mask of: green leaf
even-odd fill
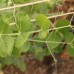
[[[0,2],[0,8],[6,7],[6,3]],[[1,1],[2,0],[0,0],[0,1]]]
[[[12,53],[13,56],[17,57],[21,57],[21,55],[18,49],[19,48],[15,48],[14,46]]]
[[[28,51],[30,47],[30,43],[28,42],[26,42],[18,49],[20,53],[25,52],[27,52]]]
[[[54,49],[46,48],[46,49],[44,49],[44,53],[45,53],[45,55],[51,55],[51,52],[54,54],[58,54],[61,53],[64,50],[62,49],[62,45],[60,44],[55,48]],[[52,51],[50,52],[50,51]],[[49,46],[48,46],[49,47]]]
[[[28,2],[32,0],[13,0],[14,3],[20,3],[18,4]]]
[[[26,70],[26,65],[24,61],[14,56],[10,56],[8,57],[7,57],[3,59],[2,60],[3,64],[6,65],[12,65],[12,64],[16,66],[17,68],[23,72]]]
[[[60,29],[58,29],[59,32],[63,34],[64,34],[65,30],[68,28],[69,30],[69,26],[70,22],[69,21],[65,19],[60,19],[62,20],[58,20],[55,27],[58,28],[63,27]]]
[[[24,72],[26,70],[26,66],[25,62],[18,58],[14,58],[14,64],[20,71]]]
[[[0,0],[0,3],[5,3],[7,1],[5,0]]]
[[[9,25],[5,22],[4,21],[0,16],[0,33],[3,34],[9,33]]]
[[[14,22],[12,18],[13,18],[13,10],[9,10],[9,11],[10,12],[6,11],[2,14],[2,17],[5,23],[10,24],[12,20],[12,22]]]
[[[63,45],[61,43],[60,45],[55,48],[56,49],[50,50],[52,51],[56,54],[58,54],[62,52],[63,52]]]
[[[34,11],[38,12],[39,13],[48,13],[46,12],[50,9],[48,9],[48,4],[46,3],[41,3],[39,4],[35,4],[34,7]],[[46,11],[45,12],[45,10],[46,10]]]
[[[2,59],[2,63],[6,65],[12,65],[14,60],[13,61],[14,58],[10,56],[7,57]]]
[[[69,21],[65,19],[60,19],[62,20],[58,20],[56,24],[57,29],[59,27],[61,27],[68,26],[70,22]]]
[[[62,36],[56,31],[52,31],[51,33],[50,31],[48,38],[47,39],[48,43],[47,44],[50,49],[53,49],[57,47],[62,41]]]
[[[41,39],[45,39],[47,37],[48,33],[47,29],[46,31],[43,31],[39,32],[38,37]]]
[[[65,41],[69,43],[74,39],[74,35],[70,32],[71,28],[69,26],[70,22],[68,20],[64,19],[60,20],[58,20],[56,24],[56,28],[63,27],[63,28],[58,30],[63,36]],[[69,27],[64,27],[67,26]]]
[[[35,49],[35,53],[36,59],[40,60],[41,61],[42,61],[44,56],[43,51],[43,49],[39,47]]]
[[[13,48],[14,42],[14,38],[13,38],[10,36],[1,36],[0,39],[0,57],[5,57],[9,55],[11,55]]]
[[[65,41],[68,43],[69,43],[74,39],[74,35],[71,31],[70,33],[68,28],[66,28],[63,34],[64,36]]]
[[[74,44],[73,46],[69,45],[67,47],[67,51],[70,56],[73,57],[74,57]]]
[[[23,72],[26,71],[26,66],[25,62],[24,62],[20,60],[19,61],[17,59],[16,63],[18,61],[18,63],[16,65],[19,70]]]
[[[44,56],[48,56],[51,55],[51,54],[48,48],[46,47],[47,48],[43,48],[43,52]]]
[[[17,16],[16,21],[17,19],[17,24],[19,31],[23,33],[26,32],[33,30],[32,29],[32,24],[30,20],[31,20],[29,16],[27,14],[26,16],[22,13],[18,15]]]
[[[31,33],[26,33],[24,34],[18,35],[15,41],[15,47],[18,48],[22,46],[27,40],[30,34]]]
[[[51,25],[51,21],[44,15],[42,14],[40,14],[36,16],[36,21],[40,29],[41,28],[43,30],[49,29]]]

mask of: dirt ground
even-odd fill
[[[18,71],[20,70],[15,67],[13,66],[7,67],[5,67],[4,72],[4,74],[74,74],[74,60],[69,59],[67,60],[58,58],[58,59],[57,63],[54,62],[52,57],[48,56],[47,57],[46,56],[42,62],[38,62],[40,61],[34,59],[27,61],[27,70],[24,72]]]
[[[59,58],[57,63],[54,62],[52,57],[48,56],[47,57],[46,56],[42,62],[40,62],[34,59],[27,61],[27,70],[25,72],[21,72],[16,68],[12,66],[8,67],[5,67],[4,72],[4,74],[74,74],[74,61],[72,60],[61,60],[63,59],[59,60],[61,59]]]

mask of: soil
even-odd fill
[[[74,61],[71,59],[66,59],[68,60],[58,58],[58,60],[56,64],[51,56],[46,56],[42,62],[38,61],[39,60],[34,59],[27,61],[27,70],[24,72],[22,72],[14,66],[5,67],[4,72],[4,74],[74,74]]]

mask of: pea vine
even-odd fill
[[[17,66],[21,71],[24,71],[26,69],[25,66],[24,61],[20,59],[21,55],[21,53],[25,53],[30,52],[34,54],[35,58],[39,59],[37,60],[42,60],[44,56],[48,55],[52,55],[55,60],[55,56],[54,58],[53,54],[57,54],[61,52],[62,52],[62,45],[63,47],[66,43],[67,53],[72,57],[74,57],[74,35],[72,31],[74,30],[74,28],[72,24],[71,23],[71,19],[70,21],[65,19],[61,19],[57,20],[55,24],[52,23],[50,19],[47,18],[47,15],[49,15],[48,11],[53,9],[56,4],[56,0],[52,0],[51,2],[47,2],[39,4],[37,4],[30,6],[18,8],[14,8],[9,10],[1,11],[0,12],[0,63],[2,66],[3,67],[5,65],[9,65],[13,64]],[[36,1],[36,0],[5,0],[0,0],[0,8],[2,8],[10,6],[15,6],[20,3],[20,4],[29,2]],[[58,3],[61,3],[60,0],[57,0]],[[34,18],[35,18],[34,21],[30,20]]]

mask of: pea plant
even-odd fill
[[[46,2],[35,4],[33,2],[36,2],[36,0],[0,0],[0,66],[1,68],[5,66],[6,65],[12,65],[12,64],[16,66],[22,71],[23,71],[27,68],[24,67],[26,66],[23,60],[21,60],[21,54],[24,53],[24,54],[29,52],[33,54],[35,58],[39,60],[43,60],[44,56],[51,55],[53,56],[54,60],[55,60],[54,54],[58,54],[58,53],[62,52],[62,49],[64,45],[66,45],[67,53],[68,54],[72,57],[74,57],[74,35],[72,31],[74,30],[73,24],[72,26],[71,23],[72,20],[68,21],[70,20],[62,19],[56,20],[56,23],[50,22],[52,21],[48,18],[47,17],[49,10],[53,10],[56,5],[56,0],[52,0],[50,1],[42,0]],[[27,4],[29,5],[25,6],[27,2],[28,3],[32,3],[31,2],[35,5],[31,5]],[[61,4],[62,2],[61,0],[57,0],[57,3]],[[41,0],[39,1],[41,2]]]

